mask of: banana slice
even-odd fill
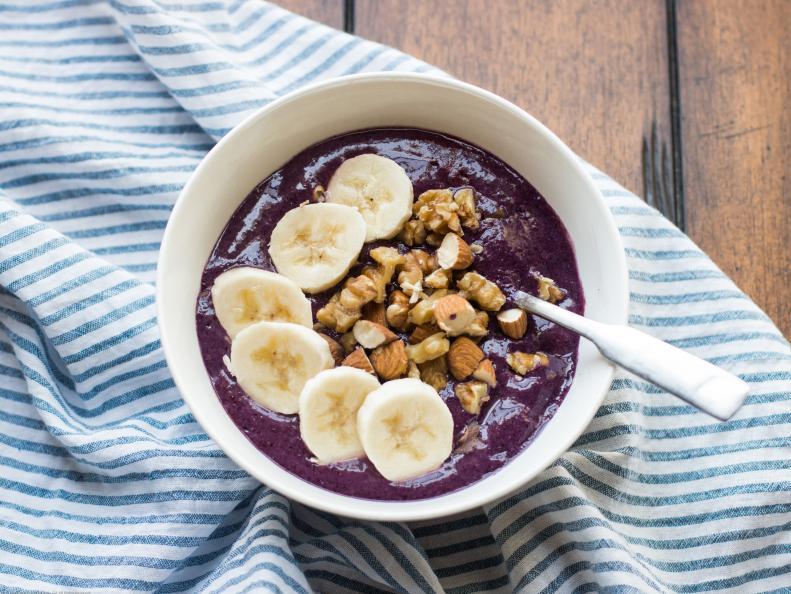
[[[365,240],[366,228],[364,218],[353,208],[340,204],[317,203],[303,205],[289,211],[278,222],[271,235],[269,253],[278,271],[308,293],[316,293],[331,287],[340,281],[356,261]]]
[[[407,378],[387,382],[367,396],[357,415],[358,434],[366,455],[380,473],[389,481],[402,481],[422,475],[441,466],[451,453],[453,438],[453,419],[448,407],[433,388],[417,379]]]
[[[293,414],[299,411],[299,395],[305,383],[322,370],[333,367],[334,362],[327,343],[320,335],[313,330],[297,324],[261,321],[249,326],[237,334],[231,346],[230,369],[242,389],[257,402],[268,409],[284,414]]]
[[[258,321],[274,321],[289,322],[312,328],[312,313],[310,303],[298,286],[286,277],[276,273],[251,267],[239,267],[224,272],[216,278],[211,288],[212,300],[216,315],[220,323],[232,339],[243,329]]]
[[[364,154],[344,161],[334,173],[328,185],[327,192],[329,202],[344,204],[357,208],[365,220],[367,227],[366,242],[392,238],[399,232],[403,225],[411,216],[414,196],[412,184],[404,169],[393,160],[374,154]]]
[[[299,397],[300,432],[303,441],[321,464],[361,457],[364,452],[357,433],[356,419],[358,410],[369,393],[380,387],[378,380],[372,375],[362,370],[351,367],[338,367],[321,372],[306,383]]]

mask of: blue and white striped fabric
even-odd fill
[[[263,487],[230,462],[193,421],[168,375],[157,335],[152,284],[160,237],[180,187],[216,140],[254,109],[306,82],[366,70],[430,71],[430,67],[393,50],[337,32],[258,1],[169,3],[152,0],[18,0],[0,3],[0,559],[0,590],[29,591],[415,592],[770,591],[791,585],[791,367],[789,346],[769,319],[727,279],[693,243],[651,208],[599,172],[590,170],[609,202],[626,245],[631,277],[631,323],[736,373],[753,385],[747,404],[731,422],[719,423],[626,373],[619,373],[604,406],[574,448],[521,492],[490,507],[447,520],[408,525],[355,522],[306,509]]]

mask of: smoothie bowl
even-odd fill
[[[626,317],[626,268],[618,234],[601,197],[573,154],[548,130],[514,105],[468,84],[421,75],[370,74],[329,81],[298,91],[260,110],[224,138],[204,159],[178,199],[163,240],[158,279],[158,310],[163,347],[175,381],[199,423],[230,457],[268,486],[303,503],[349,517],[401,521],[453,514],[509,494],[553,462],[585,429],[609,387],[613,368],[591,347],[566,330],[519,311],[511,300],[515,291],[523,290],[600,321],[622,323]]]

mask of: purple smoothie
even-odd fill
[[[333,172],[344,160],[368,152],[391,158],[404,168],[414,185],[415,198],[427,189],[472,186],[476,191],[482,226],[476,231],[465,230],[465,240],[484,246],[471,269],[494,281],[509,298],[504,308],[515,307],[511,296],[518,290],[537,293],[534,271],[553,279],[567,294],[560,306],[583,314],[584,300],[572,244],[561,221],[535,188],[507,165],[484,150],[456,138],[422,130],[395,128],[366,130],[331,138],[306,149],[254,188],[229,221],[207,262],[197,303],[196,324],[204,363],[216,392],[229,416],[259,450],[286,470],[314,484],[345,495],[382,500],[412,500],[436,496],[460,489],[489,475],[519,454],[553,415],[571,385],[577,361],[578,337],[565,329],[531,316],[527,334],[519,341],[506,338],[499,330],[494,315],[490,316],[489,333],[479,345],[496,366],[498,384],[477,418],[464,412],[453,392],[454,378],[440,393],[454,417],[456,442],[467,424],[477,420],[480,426],[479,444],[468,453],[454,452],[440,469],[408,482],[392,483],[383,478],[365,458],[322,466],[312,463],[310,453],[300,438],[298,417],[281,415],[260,407],[239,388],[222,361],[230,351],[230,340],[215,316],[209,291],[216,276],[235,266],[251,266],[276,271],[267,250],[271,230],[287,211],[310,199],[317,184],[326,187]],[[506,364],[505,354],[516,351],[532,352],[541,351],[549,355],[550,365],[518,378]],[[333,295],[334,289],[310,297],[314,314]],[[350,275],[358,274],[363,265],[371,262],[367,252],[377,244],[367,244]],[[407,249],[395,239],[384,243]]]

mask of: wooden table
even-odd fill
[[[786,336],[791,336],[791,251],[787,244],[791,227],[791,64],[788,53],[791,36],[791,0],[278,0],[285,7],[335,27],[402,49],[455,75],[511,99],[544,122],[581,155],[657,207],[685,231],[774,319]]]

